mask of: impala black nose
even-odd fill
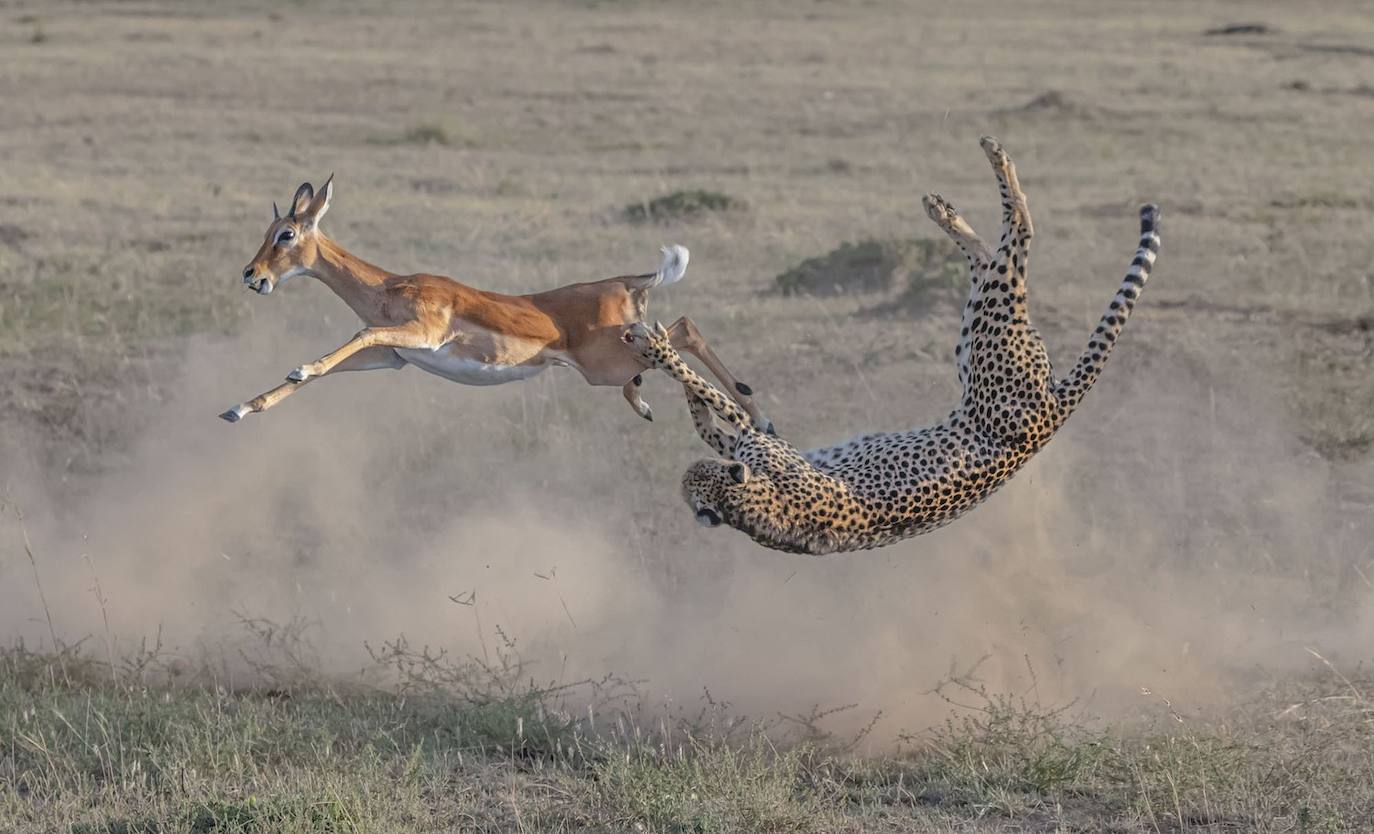
[[[243,274],[243,278],[246,283],[251,281],[253,277],[255,271],[254,267],[250,266],[244,269]]]

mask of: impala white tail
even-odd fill
[[[676,283],[684,277],[690,256],[689,250],[683,246],[674,244],[674,245],[662,247],[663,260],[655,276],[654,287]]]

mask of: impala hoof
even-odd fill
[[[643,403],[641,408],[638,411],[639,415],[644,419],[650,422],[654,421],[652,409],[648,403]]]
[[[288,381],[300,383],[305,381],[311,376],[305,366],[300,366],[289,373],[286,378]]]
[[[240,405],[230,409],[218,416],[229,423],[235,423],[242,419],[249,411],[244,406]]]

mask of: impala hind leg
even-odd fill
[[[338,363],[329,373],[386,369],[399,369],[407,363],[393,349],[386,347],[376,347],[363,350]],[[287,382],[246,402],[239,404],[219,415],[223,419],[231,423],[237,422],[249,414],[262,412],[274,406],[303,387],[305,382]]]
[[[720,360],[691,319],[683,315],[668,328],[668,338],[673,347],[699,359],[722,384],[729,395],[748,413],[755,423],[770,434],[776,434],[772,422],[763,415],[753,400],[753,389],[736,378]]]

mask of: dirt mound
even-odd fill
[[[778,275],[774,280],[783,295],[806,295],[819,297],[886,292],[901,288],[900,300],[909,297],[925,297],[932,293],[939,295],[956,291],[965,263],[952,243],[942,239],[870,239],[852,243],[847,241],[829,253],[808,259]]]

